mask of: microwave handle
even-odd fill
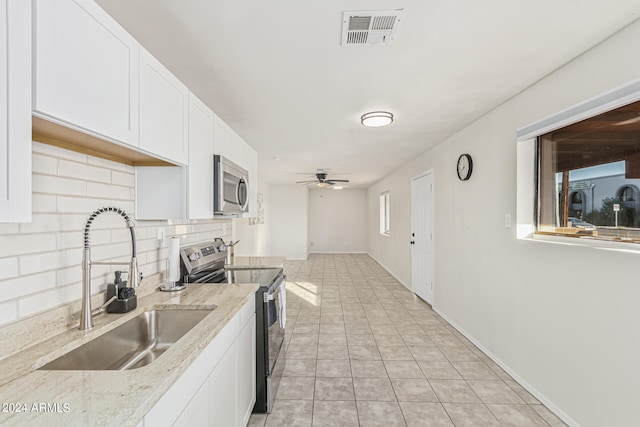
[[[240,184],[243,183],[246,188],[245,192],[247,196],[244,201],[244,202],[241,206],[243,212],[245,212],[249,201],[248,193],[247,178],[243,175],[236,189],[236,200],[238,201],[238,205],[240,205]]]

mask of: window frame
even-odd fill
[[[640,253],[640,244],[593,238],[580,238],[558,235],[537,234],[536,226],[539,222],[538,195],[539,165],[538,137],[550,132],[575,123],[640,100],[640,79],[636,79],[585,101],[522,127],[516,129],[517,155],[517,221],[516,238],[523,240],[532,240],[566,245],[585,246],[617,251]]]

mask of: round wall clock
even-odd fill
[[[473,166],[471,155],[466,153],[459,156],[457,163],[457,174],[459,179],[463,181],[469,180],[472,174]]]

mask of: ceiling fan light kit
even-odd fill
[[[366,113],[361,116],[361,122],[363,126],[370,127],[381,127],[389,125],[393,122],[393,114],[389,112],[383,111],[376,111],[372,112]]]
[[[297,181],[298,184],[309,184],[314,183],[317,187],[322,188],[333,186],[338,182],[343,183],[348,183],[350,180],[333,179],[329,179],[326,172],[315,172],[316,180]]]

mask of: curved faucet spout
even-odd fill
[[[120,215],[124,218],[126,225],[129,229],[131,234],[132,250],[132,254],[129,269],[129,274],[127,286],[135,288],[139,285],[140,280],[136,256],[136,242],[134,229],[135,225],[129,216],[121,209],[114,207],[104,207],[97,210],[90,215],[85,225],[84,232],[84,246],[82,268],[83,268],[82,289],[82,306],[79,330],[86,330],[93,327],[91,304],[91,262],[90,239],[90,226],[97,216],[105,212],[112,212]]]

